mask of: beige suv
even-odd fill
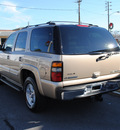
[[[19,31],[13,33],[7,40],[3,46],[0,46],[0,80],[5,83],[19,91],[19,90],[23,90],[25,92],[26,102],[27,105],[30,110],[35,111],[42,109],[46,101],[46,97],[63,100],[69,100],[77,98],[89,97],[93,96],[100,97],[104,93],[105,93],[119,89],[120,75],[120,58],[119,47],[115,40],[112,36],[107,30],[102,28],[89,25],[66,25],[64,24],[58,25],[52,22],[48,22],[47,24],[35,25],[36,26],[27,27]]]

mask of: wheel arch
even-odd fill
[[[41,83],[40,79],[41,81],[40,76],[39,69],[36,67],[29,65],[23,65],[25,66],[21,68],[20,75],[21,83],[23,87],[24,85],[24,83],[27,77],[32,77],[35,81],[37,85],[38,89],[40,93],[40,94],[44,95]],[[24,91],[24,88],[23,89]]]

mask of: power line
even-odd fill
[[[53,11],[51,10],[56,11],[76,11],[78,9],[54,9],[40,8],[29,7],[17,6],[4,4],[0,4],[2,6],[14,7],[19,8],[27,9],[40,10],[49,10]],[[87,10],[83,8],[80,9],[83,10],[89,13],[95,14],[98,15],[106,15],[104,14],[96,13],[92,11]]]
[[[53,11],[51,10],[58,11],[75,11],[77,9],[53,9],[41,8],[28,7],[18,6],[10,5],[4,4],[0,4],[2,6],[14,7],[19,8],[29,9],[38,10],[49,10]]]
[[[100,5],[98,6],[103,6],[103,4],[101,3],[96,3],[98,4],[93,3],[89,2],[91,3],[88,2],[84,3],[83,1],[83,5],[89,5],[96,6]]]
[[[107,15],[105,14],[100,13],[96,13],[93,11],[87,10],[83,8],[80,9],[88,13],[99,15]]]

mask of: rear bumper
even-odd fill
[[[114,79],[116,80],[112,80],[100,82],[88,84],[79,85],[66,87],[62,88],[58,88],[56,89],[57,99],[66,100],[70,100],[75,98],[79,98],[91,96],[105,93],[113,91],[120,89],[120,79]]]

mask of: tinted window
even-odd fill
[[[30,47],[31,51],[32,51],[47,52],[49,47],[50,47],[50,51],[48,51],[52,53],[53,44],[52,41],[52,28],[49,28],[45,27],[47,28],[38,28],[33,30],[31,36],[31,43]]]
[[[65,54],[85,54],[93,51],[106,50],[112,50],[118,48],[118,45],[110,33],[106,30],[101,28],[91,27],[84,27],[74,26],[70,26],[64,27],[66,26],[61,26],[60,29],[61,36],[62,42],[62,53]]]
[[[11,51],[14,43],[15,42],[16,34],[17,33],[12,33],[14,34],[11,34],[5,43],[4,47],[5,51]]]
[[[15,51],[24,51],[26,46],[27,34],[27,32],[21,32],[20,34],[19,32],[17,39],[15,49]]]

